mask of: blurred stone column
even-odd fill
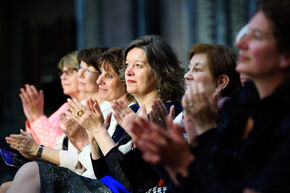
[[[187,3],[187,0],[162,0],[161,3],[162,12],[161,25],[161,34],[166,40],[170,40],[169,42],[175,49],[176,50],[183,67],[186,67],[188,63],[187,54],[188,50],[191,46],[191,42],[189,26],[190,21],[188,21],[188,17],[190,17],[190,13],[188,13]]]
[[[188,49],[190,49],[192,45],[193,44],[197,42],[197,11],[196,6],[197,2],[196,1],[198,0],[187,0],[185,1],[186,13],[186,22],[188,26],[187,28],[188,30],[188,37],[189,40],[188,45]]]
[[[256,12],[258,8],[258,0],[248,0],[248,13],[247,17],[249,17],[246,19],[250,20],[251,18]]]
[[[215,23],[213,7],[214,5],[212,0],[196,0],[197,2],[196,6],[197,5],[196,9],[197,13],[197,29],[196,27],[197,33],[197,42],[208,43],[214,43],[214,21]]]
[[[91,47],[102,46],[103,44],[103,40],[102,19],[102,1],[100,0],[75,0],[75,14],[76,18],[77,34],[77,48],[79,49]]]
[[[131,1],[127,0],[102,0],[102,10],[101,21],[102,27],[103,41],[104,45],[112,47],[120,46],[124,46],[128,44],[133,38],[134,40],[133,33],[134,29],[133,28],[133,13],[132,9],[133,9]]]
[[[231,37],[231,43],[233,46],[235,39],[235,38],[240,29],[246,24],[248,23],[248,17],[247,19],[248,12],[247,1],[241,0],[229,0],[230,7],[231,25],[230,31]]]
[[[228,17],[226,5],[225,0],[215,0],[214,9],[215,14],[214,12],[215,18],[214,16],[215,24],[215,29],[214,36],[217,44],[227,45],[228,43],[227,33],[228,33],[229,18]]]

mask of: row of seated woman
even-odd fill
[[[144,36],[132,41],[124,48],[113,48],[106,50],[102,48],[81,50],[78,54],[78,67],[66,65],[63,61],[59,67],[62,71],[61,80],[64,92],[71,97],[55,114],[48,118],[43,115],[43,93],[30,84],[21,89],[20,95],[27,120],[26,131],[7,137],[7,142],[25,157],[37,161],[25,163],[17,172],[12,182],[5,183],[2,187],[2,192],[174,192],[290,192],[288,183],[290,154],[286,151],[289,144],[289,81],[290,51],[289,46],[275,36],[277,30],[284,41],[288,40],[285,31],[290,26],[289,21],[280,23],[276,16],[282,14],[289,16],[290,2],[282,0],[261,2],[259,10],[252,19],[245,34],[235,43],[240,50],[237,64],[235,54],[231,49],[221,45],[195,44],[189,52],[189,69],[185,74],[179,63],[176,53],[164,40],[154,36]],[[239,73],[251,79],[242,88]],[[183,88],[185,78],[186,92]],[[278,11],[282,4],[284,9]],[[272,33],[273,25],[276,31]]]
[[[61,71],[60,77],[64,93],[71,98],[52,115],[47,118],[43,113],[43,92],[39,91],[32,85],[26,85],[21,90],[20,96],[27,119],[26,126],[26,131],[21,130],[21,135],[12,135],[6,138],[7,142],[24,156],[29,159],[49,162],[67,168],[77,174],[93,179],[99,177],[108,171],[96,172],[96,169],[107,169],[102,166],[97,167],[91,161],[91,155],[94,160],[102,160],[114,146],[120,146],[120,152],[125,154],[131,150],[133,146],[129,132],[122,130],[129,127],[130,122],[136,118],[138,114],[146,116],[146,111],[150,112],[149,118],[158,122],[164,122],[160,117],[164,119],[170,107],[174,108],[176,115],[180,114],[182,110],[180,100],[183,93],[183,70],[179,65],[177,57],[171,47],[161,39],[149,36],[136,40],[127,51],[129,55],[125,64],[122,53],[125,49],[115,48],[107,50],[103,48],[96,48],[86,49],[69,54],[60,60],[58,67]],[[154,51],[161,47],[163,52],[167,54],[164,58],[154,55],[156,59],[151,67],[147,61],[144,50],[138,47],[147,46]],[[160,115],[159,109],[152,111],[153,101],[158,98],[155,103],[160,103],[159,99],[164,101],[165,111]],[[165,58],[169,68],[159,72],[154,72],[151,68],[156,69]],[[40,172],[52,180],[57,181],[57,177],[48,177],[53,172]],[[174,82],[173,88],[166,88],[167,81]],[[168,76],[161,76],[167,69],[171,71]],[[58,177],[70,182],[63,175]],[[130,80],[124,80],[127,73]],[[104,136],[98,133],[104,129]],[[114,116],[110,113],[114,108]],[[175,61],[170,60],[171,54]],[[153,46],[153,42],[159,44]],[[158,86],[158,82],[164,82]],[[53,184],[46,180],[48,184]],[[176,91],[180,92],[177,96]]]
[[[173,50],[164,40],[151,36],[146,36],[133,41],[124,49],[110,49],[95,55],[91,52],[101,49],[87,49],[79,52],[78,57],[80,64],[77,72],[76,68],[60,63],[59,68],[63,71],[61,77],[64,93],[72,97],[58,111],[48,118],[41,113],[30,113],[34,119],[28,118],[26,132],[22,130],[20,135],[12,135],[7,138],[7,142],[29,159],[38,159],[56,164],[54,165],[43,162],[38,162],[41,191],[51,192],[60,181],[64,189],[70,187],[73,191],[88,187],[99,188],[91,185],[97,180],[86,180],[89,178],[102,180],[105,175],[111,176],[119,182],[129,191],[136,192],[143,192],[157,186],[159,182],[166,181],[160,188],[165,191],[170,181],[162,171],[161,167],[152,166],[143,160],[140,152],[131,141],[134,136],[130,129],[132,122],[139,117],[143,117],[161,126],[166,127],[166,118],[170,117],[176,124],[183,125],[184,119],[181,104],[181,98],[184,94],[183,85],[183,71]],[[209,96],[219,94],[219,107],[240,84],[239,76],[235,69],[235,57],[232,50],[220,45],[195,44],[189,54],[190,62],[190,69],[184,76],[189,89],[191,83],[196,81],[206,85],[206,94]],[[21,89],[21,97],[24,108],[32,103],[43,103],[43,93],[38,91],[31,85],[26,85],[25,89]],[[55,141],[63,141],[65,135],[69,138],[67,151],[60,147]],[[85,52],[97,57],[92,60],[81,60],[81,54]],[[29,166],[26,172],[19,171],[14,181],[16,181],[18,175],[24,177],[23,173],[33,171]],[[77,183],[80,179],[85,181],[82,187]],[[190,140],[191,132],[183,134]],[[85,96],[91,98],[79,102]],[[79,86],[71,86],[73,81]],[[40,104],[35,104],[35,109],[39,108]],[[105,186],[110,188],[111,177],[109,183]],[[93,61],[97,61],[95,65],[91,65]],[[113,117],[109,112],[113,110]],[[45,145],[39,147],[38,143]],[[123,57],[127,59],[124,63]]]

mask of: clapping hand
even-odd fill
[[[24,112],[27,119],[27,120],[31,122],[37,119],[43,115],[44,98],[43,91],[41,90],[38,92],[36,88],[32,85],[26,84],[25,87],[20,89],[20,97],[21,99]]]
[[[167,127],[169,130],[168,132],[158,125],[147,120],[142,118],[139,118],[133,122],[130,127],[135,136],[137,136],[134,141],[134,143],[143,153],[143,158],[147,161],[154,164],[159,163],[164,165],[175,184],[179,184],[176,178],[176,174],[178,173],[184,176],[188,175],[187,174],[187,168],[189,164],[194,158],[190,151],[189,147],[182,134],[179,127],[171,122],[173,121],[167,118]]]
[[[112,106],[114,113],[114,117],[119,125],[123,128],[124,128],[127,133],[132,137],[134,137],[132,132],[131,132],[129,128],[132,122],[138,118],[138,116],[142,117],[147,117],[146,109],[143,104],[140,108],[140,112],[139,115],[138,115],[131,109],[121,100],[115,100],[112,105]]]
[[[217,92],[212,95],[214,96],[208,96],[205,94],[205,90],[203,84],[201,83],[197,83],[193,82],[191,86],[187,90],[182,100],[182,105],[185,110],[187,114],[188,118],[191,118],[195,125],[196,131],[198,135],[199,135],[211,128],[215,127],[218,110],[217,104],[218,94]],[[191,128],[186,128],[189,129]]]
[[[84,106],[79,102],[75,99],[71,100],[72,99],[68,99],[68,106],[69,110],[67,114],[70,118],[74,120],[84,128],[93,133],[97,132],[102,128],[104,121],[103,115],[97,102],[97,101],[91,99],[87,100],[86,105],[87,106]]]
[[[172,121],[174,117],[174,108],[173,104],[170,108],[170,113],[168,113],[168,112],[165,105],[164,104],[160,99],[154,99],[152,106],[152,109],[150,113],[149,112],[150,121],[151,121],[159,125],[164,128],[166,128],[166,118],[169,117]]]
[[[68,137],[70,141],[75,147],[79,152],[81,152],[84,146],[90,143],[89,142],[88,136],[86,130],[75,121],[74,120],[69,118],[64,114],[63,113],[60,117],[60,121],[62,122],[63,126],[60,126],[59,129]]]
[[[35,158],[38,150],[39,146],[35,141],[32,136],[23,130],[22,129],[20,130],[21,134],[12,134],[8,137],[5,138],[7,143],[10,144],[10,147],[18,151],[25,157],[29,159],[31,159]]]

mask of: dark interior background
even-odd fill
[[[25,118],[19,96],[19,90],[26,83],[34,84],[38,88],[44,90],[45,98],[45,113],[48,115],[55,111],[66,99],[62,92],[58,76],[57,63],[62,56],[69,52],[87,47],[100,46],[124,46],[131,40],[146,34],[158,34],[164,37],[177,51],[183,66],[187,67],[187,52],[194,43],[199,42],[223,44],[233,48],[233,41],[238,30],[247,23],[249,19],[255,12],[257,0],[121,0],[51,0],[47,1],[41,0],[3,0],[0,7],[0,84],[0,147],[8,148],[4,138],[11,133],[18,133],[20,128],[24,128]]]

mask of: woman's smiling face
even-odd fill
[[[111,64],[106,64],[108,65],[108,69],[106,70],[102,65],[101,69],[101,73],[98,78],[97,81],[97,83],[99,87],[99,95],[103,100],[112,101],[116,99],[118,99],[122,96],[126,94],[126,89],[121,80],[119,76],[113,69],[110,65]]]

